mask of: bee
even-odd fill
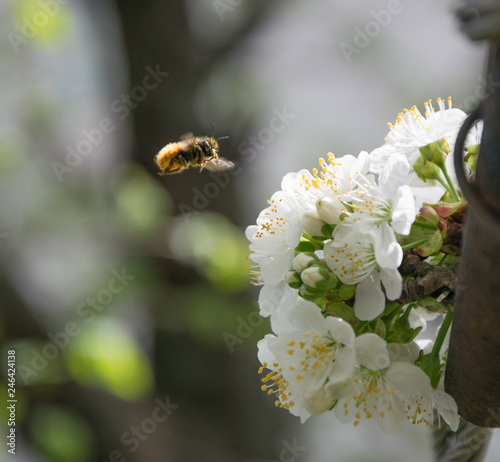
[[[196,137],[191,133],[186,134],[182,136],[180,142],[169,143],[159,151],[155,158],[157,164],[161,171],[158,175],[163,175],[181,172],[191,166],[200,166],[200,171],[205,168],[212,171],[220,171],[229,169],[234,167],[234,163],[224,158],[218,156],[219,148],[218,141],[213,136],[213,129],[212,136]],[[224,137],[219,139],[228,138]]]

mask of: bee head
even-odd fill
[[[216,139],[212,137],[207,137],[200,142],[200,146],[204,152],[204,154],[208,157],[217,157],[217,155],[219,148],[218,143]]]

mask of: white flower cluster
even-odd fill
[[[274,334],[268,334],[258,344],[264,390],[276,396],[276,405],[285,408],[305,422],[310,416],[332,410],[340,421],[358,423],[363,419],[374,418],[386,434],[401,432],[406,421],[432,425],[434,410],[456,431],[459,421],[456,403],[442,389],[442,376],[446,347],[446,334],[451,321],[451,313],[440,299],[399,303],[404,279],[399,270],[404,252],[411,249],[434,264],[442,264],[448,256],[451,265],[458,259],[452,246],[443,246],[447,218],[466,203],[457,187],[449,153],[466,114],[438,98],[439,112],[428,101],[424,116],[414,107],[398,115],[395,125],[389,124],[390,129],[384,145],[370,153],[361,152],[357,157],[346,155],[338,159],[329,153],[329,161],[320,158],[320,171],[289,173],[283,179],[280,190],[274,194],[254,225],[247,228],[246,235],[250,242],[250,258],[255,264],[250,270],[254,284],[262,286],[259,298],[260,315],[269,317]],[[436,339],[414,340],[428,320],[441,316],[445,319]],[[472,146],[479,143],[477,132],[467,143]]]

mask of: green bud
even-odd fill
[[[304,285],[302,285],[299,289],[299,295],[303,298],[310,301],[314,301],[320,297],[324,296],[324,291],[323,291],[319,289],[314,289],[308,286]]]
[[[450,216],[458,212],[463,212],[465,209],[465,204],[462,202],[456,202],[452,203],[439,203],[435,206],[435,210],[438,215],[445,218]]]
[[[468,153],[465,157],[464,159],[468,164],[469,168],[473,174],[476,170],[477,159],[479,151],[480,146],[481,145],[478,144],[474,145],[470,145],[468,148]]]
[[[427,161],[424,157],[420,156],[416,161],[413,167],[414,170],[417,174],[423,181],[427,182],[427,180],[441,180],[440,169],[437,165],[432,162]]]
[[[329,290],[335,287],[338,283],[338,279],[336,275],[328,269],[318,266],[311,266],[303,271],[300,276],[303,283],[311,288],[318,289],[325,291]]]
[[[450,152],[450,148],[446,138],[442,138],[434,142],[429,144],[425,146],[419,148],[421,158],[424,164],[426,164],[430,162],[435,164],[441,169],[445,168],[446,157]]]
[[[431,144],[426,145],[419,148],[421,158],[423,159],[424,164],[429,163],[427,162],[432,162],[433,158],[433,152],[432,148]]]
[[[305,269],[300,275],[303,283],[308,286],[312,288],[320,288],[316,285],[326,280],[321,273],[321,269],[317,266],[313,266]]]
[[[451,151],[448,143],[446,138],[442,138],[433,143],[431,143],[433,151],[433,157],[432,161],[442,169],[445,169],[446,158]]]
[[[313,252],[300,252],[294,259],[292,265],[293,269],[298,273],[302,273],[303,270],[317,262],[318,260],[316,256]]]
[[[436,210],[430,206],[424,206],[420,209],[419,213],[422,218],[431,223],[435,225],[439,224],[440,218],[440,217]]]
[[[292,270],[289,270],[286,275],[285,278],[286,283],[291,287],[295,289],[299,289],[302,284],[302,282],[298,273]]]

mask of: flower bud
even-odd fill
[[[313,288],[317,288],[316,285],[317,283],[325,281],[325,279],[321,273],[321,268],[317,266],[313,266],[305,269],[301,274],[301,278],[303,283],[308,286]]]
[[[442,169],[445,169],[446,159],[451,150],[446,138],[442,138],[433,143],[431,143],[433,151],[433,157],[432,161]]]
[[[422,206],[420,210],[420,216],[426,220],[427,221],[435,225],[436,225],[440,222],[440,217],[438,213],[437,213],[435,209],[429,206]]]
[[[298,273],[302,273],[302,271],[317,261],[317,257],[311,252],[300,252],[294,259],[292,265],[293,269]]]
[[[285,282],[291,287],[295,289],[298,289],[302,284],[300,277],[298,273],[292,270],[289,270],[285,276]]]
[[[467,163],[471,172],[474,173],[476,170],[477,159],[480,145],[476,144],[477,145],[472,145],[468,146],[468,153],[465,157],[464,159]]]
[[[435,207],[436,212],[440,217],[444,217],[445,218],[450,216],[458,212],[463,212],[465,209],[464,204],[460,202],[456,202],[458,203],[453,203],[441,204]]]
[[[324,291],[323,291],[319,289],[312,288],[308,286],[303,284],[299,289],[299,295],[306,300],[313,301],[314,301],[319,298],[324,296]]]
[[[322,386],[320,389],[313,391],[308,392],[305,397],[305,402],[306,408],[309,413],[313,415],[318,415],[323,413],[327,411],[331,408],[334,403],[333,395],[331,391],[331,387],[327,388]]]
[[[340,223],[340,216],[345,208],[341,201],[336,197],[326,196],[316,202],[316,208],[319,218],[326,222],[326,223],[335,225]]]
[[[434,163],[427,160],[422,156],[418,157],[413,167],[414,171],[417,173],[418,177],[422,179],[423,181],[427,182],[427,180],[436,180],[441,178],[440,173],[440,168]]]
[[[308,210],[303,216],[303,227],[308,234],[312,236],[323,236],[322,228],[326,224],[319,216],[316,210]]]
[[[431,162],[435,164],[442,169],[446,168],[445,166],[447,154],[450,153],[450,148],[446,138],[442,138],[434,142],[429,144],[425,146],[419,148],[420,153],[421,157],[424,161],[424,164]]]

